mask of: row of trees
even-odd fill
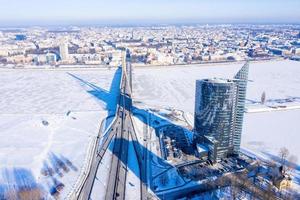
[[[282,174],[286,176],[291,176],[294,170],[296,169],[297,165],[298,164],[296,164],[298,160],[297,156],[290,154],[288,149],[286,147],[282,147],[279,152],[278,156],[280,160],[279,161],[282,167]]]

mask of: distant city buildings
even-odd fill
[[[69,56],[68,43],[66,41],[62,40],[59,47],[60,57],[62,62],[67,62],[69,60]]]
[[[195,121],[196,143],[205,144],[208,148],[208,158],[214,162],[230,156],[239,154],[241,139],[243,119],[247,84],[248,78],[248,71],[249,65],[247,62],[232,80],[224,79],[210,79],[198,80],[196,83],[195,108]]]
[[[37,65],[48,64],[47,62],[36,62],[38,56],[43,61],[43,57],[49,52],[55,53],[61,59],[55,64],[101,65],[118,66],[122,63],[120,49],[125,48],[131,51],[131,60],[133,65],[167,65],[224,62],[251,60],[287,58],[298,60],[300,54],[299,47],[300,49],[299,25],[287,26],[283,25],[279,26],[271,25],[195,25],[193,26],[171,26],[149,27],[84,27],[78,28],[70,27],[58,28],[54,30],[39,27],[16,29],[12,30],[3,28],[0,31],[0,64],[33,64]],[[65,38],[62,42],[60,38]]]
[[[57,60],[57,58],[56,54],[52,53],[47,53],[46,56],[46,63],[49,64],[55,64]]]

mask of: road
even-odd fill
[[[123,67],[122,81],[121,86],[121,92],[118,112],[117,116],[122,122],[117,124],[118,128],[117,134],[115,137],[115,142],[114,146],[113,151],[111,166],[110,170],[108,186],[107,185],[106,195],[105,199],[125,199],[125,194],[127,171],[128,151],[129,135],[130,133],[128,127],[128,122],[130,114],[131,105],[130,90],[126,74],[123,72],[126,72]]]
[[[118,128],[113,128],[120,122],[119,120],[115,120],[112,125],[110,131],[110,132],[107,138],[105,138],[100,148],[98,149],[100,141],[100,136],[102,135],[99,130],[99,134],[97,138],[95,151],[93,153],[92,160],[89,171],[85,180],[81,188],[80,189],[79,193],[76,198],[76,199],[81,200],[88,200],[91,193],[99,165],[109,145],[113,138],[116,134],[118,130]]]
[[[135,131],[132,119],[132,100],[131,96],[132,90],[132,71],[131,67],[130,58],[127,54],[123,63],[123,73],[121,87],[120,109],[118,111],[118,116],[121,120],[120,128],[116,136],[111,167],[110,172],[110,177],[106,193],[106,200],[115,199],[125,199],[126,184],[127,170],[128,172],[127,163],[129,154],[128,156],[129,137],[131,137],[134,147],[140,170],[140,189],[141,193],[140,195],[140,199],[147,199],[147,186],[146,181],[147,175],[146,160],[146,156],[145,147],[143,151],[141,146],[138,141]]]
[[[126,183],[127,172],[128,172],[127,164],[128,158],[132,155],[128,155],[129,138],[131,136],[140,170],[140,199],[147,199],[147,168],[146,164],[147,154],[146,149],[142,150],[142,148],[138,141],[135,131],[132,119],[132,103],[131,92],[132,78],[131,65],[128,53],[124,58],[122,66],[122,76],[120,88],[119,102],[114,121],[113,121],[106,138],[104,138],[100,147],[100,141],[101,133],[100,130],[96,143],[96,147],[93,153],[91,164],[87,175],[76,199],[83,200],[89,199],[93,186],[99,165],[110,143],[115,139],[109,175],[109,181],[107,184],[105,199],[109,200],[114,199],[125,199]]]

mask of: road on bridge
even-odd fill
[[[99,148],[100,138],[102,134],[100,130],[96,143],[96,147],[93,153],[91,164],[85,179],[76,198],[79,200],[89,200],[97,172],[99,166],[103,157],[106,152],[109,145],[113,139],[115,140],[112,152],[112,158],[109,175],[109,181],[107,184],[105,199],[109,200],[114,199],[125,199],[126,185],[126,181],[128,169],[127,164],[128,158],[134,155],[128,155],[129,137],[131,136],[133,142],[140,171],[140,199],[147,199],[147,165],[146,167],[147,154],[145,150],[143,151],[137,139],[132,119],[132,100],[131,96],[132,74],[131,70],[130,56],[128,52],[123,55],[122,70],[122,75],[120,87],[119,101],[116,113],[115,118],[110,127],[108,135],[103,141]]]

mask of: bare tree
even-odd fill
[[[286,165],[287,159],[289,155],[289,150],[287,148],[283,147],[282,147],[279,152],[280,162],[282,166],[283,170],[282,173],[285,174],[286,170]]]
[[[261,96],[261,104],[265,104],[266,99],[266,95],[265,91],[264,91]]]
[[[268,200],[272,200],[273,198],[272,199],[273,195],[273,188],[272,184],[268,184],[268,185],[264,194],[264,199]]]
[[[34,200],[38,200],[43,199],[43,197],[42,199],[43,195],[42,191],[38,188],[35,188],[35,189],[20,191],[19,194],[19,199],[22,200],[29,200],[27,199]]]
[[[241,178],[236,175],[232,175],[230,181],[231,179],[231,183],[230,190],[231,198],[234,200],[238,199],[239,195],[241,191],[241,185],[239,183],[239,178]]]
[[[10,189],[7,191],[6,192],[4,196],[5,198],[3,199],[12,199],[13,200],[18,199],[17,191],[14,189]]]
[[[239,197],[238,196],[239,190],[237,186],[232,185],[231,187],[230,185],[230,194],[232,199],[235,200]]]

